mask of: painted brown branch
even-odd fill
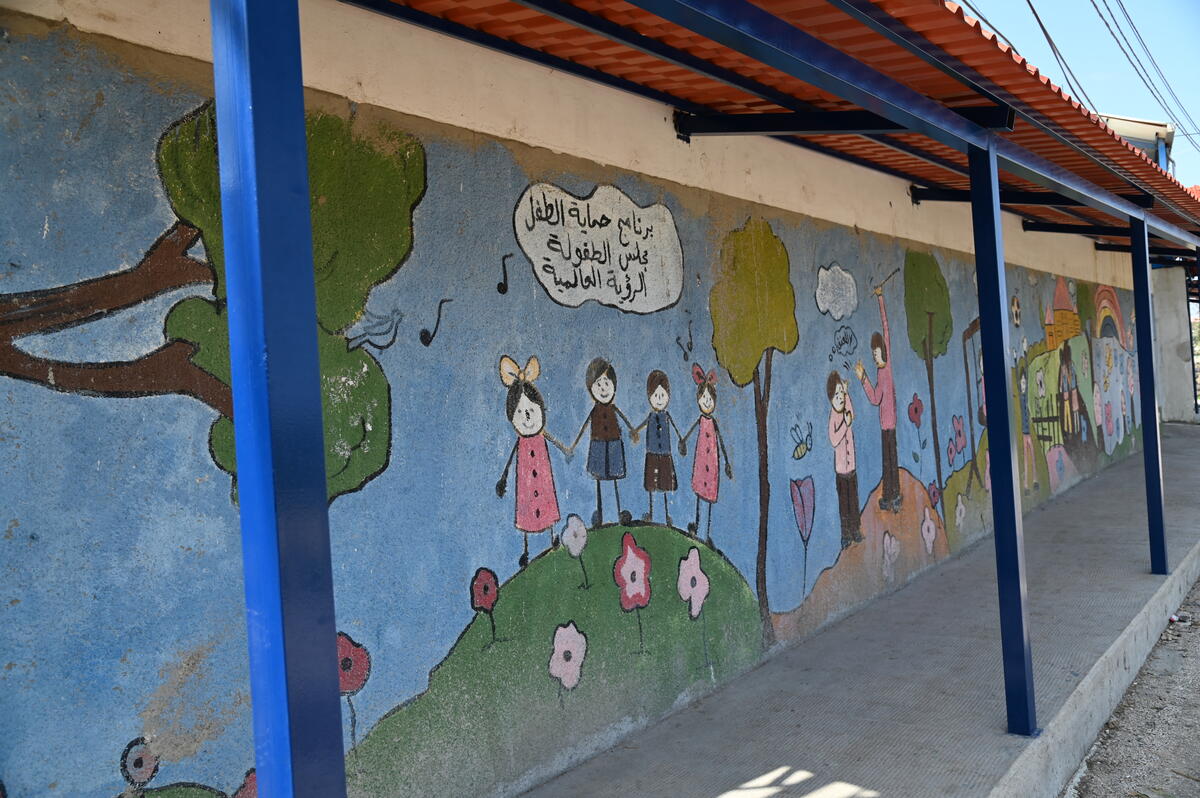
[[[96,320],[116,311],[131,307],[163,293],[188,285],[210,283],[216,279],[213,270],[207,263],[188,257],[187,252],[199,238],[199,230],[185,223],[177,222],[152,245],[139,263],[130,269],[69,285],[38,291],[0,295],[0,343],[9,343],[20,336],[55,331]]]
[[[228,418],[233,416],[231,391],[228,386],[191,362],[194,345],[176,340],[134,361],[95,363],[76,363],[39,358],[18,348],[10,342],[0,342],[0,374],[42,385],[56,391],[106,397],[139,397],[155,395],[182,394],[194,397]]]

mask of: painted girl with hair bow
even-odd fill
[[[524,549],[519,561],[521,568],[529,564],[528,535],[547,531],[551,533],[550,546],[556,545],[552,527],[561,519],[547,443],[552,443],[565,454],[569,454],[567,448],[545,431],[545,402],[534,384],[540,373],[538,358],[531,356],[524,368],[520,368],[515,360],[506,355],[499,360],[499,372],[502,383],[507,387],[506,413],[518,436],[496,488],[497,497],[505,496],[509,471],[516,456],[515,527],[524,534]]]
[[[718,499],[720,461],[724,460],[725,475],[732,480],[733,474],[727,451],[716,420],[713,416],[716,402],[716,372],[712,369],[706,374],[698,364],[692,364],[692,377],[697,386],[697,402],[700,412],[698,419],[680,440],[679,449],[681,455],[687,455],[686,442],[694,430],[699,429],[692,475],[692,488],[697,497],[695,521],[687,527],[689,532],[694,538],[698,533],[702,500],[708,504],[706,539],[708,545],[712,546],[711,530],[712,506]]]

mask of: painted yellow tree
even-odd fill
[[[798,330],[795,314],[795,294],[790,280],[788,254],[783,243],[764,219],[750,219],[742,228],[729,232],[722,245],[717,278],[710,295],[710,311],[713,324],[713,345],[719,363],[738,387],[753,385],[758,448],[759,494],[759,518],[756,585],[765,646],[774,641],[768,598],[766,569],[770,497],[767,421],[772,379],[772,362],[775,351],[790,353],[798,344]]]

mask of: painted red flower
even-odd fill
[[[337,633],[337,651],[339,666],[339,687],[341,695],[350,696],[362,689],[369,677],[371,665],[370,655],[365,647],[357,643],[342,631]]]
[[[623,611],[629,612],[648,606],[651,592],[650,580],[651,560],[646,550],[638,546],[631,532],[625,532],[622,538],[620,555],[614,563],[614,579],[619,589],[620,604]]]
[[[912,399],[908,407],[908,415],[913,424],[919,429],[921,425],[924,406],[922,401],[915,392]]]
[[[128,743],[121,756],[120,765],[121,774],[128,784],[136,788],[141,788],[148,784],[156,775],[159,765],[159,759],[151,750],[144,737],[138,737]]]
[[[472,608],[477,611],[491,613],[498,598],[499,586],[496,574],[488,568],[479,568],[472,579],[470,587]]]
[[[258,798],[256,772],[253,768],[248,771],[242,784],[230,798]]]
[[[936,507],[941,499],[941,492],[936,482],[932,482],[927,486],[927,490],[932,505]]]

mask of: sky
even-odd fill
[[[1110,8],[1138,54],[1141,46],[1125,18],[1117,0],[1082,0],[1032,0],[1042,20],[1097,112],[1160,121],[1170,121],[1160,105],[1141,81],[1102,22],[1097,10],[1107,15]],[[1195,43],[1200,36],[1200,4],[1190,0],[1123,0],[1125,7],[1175,93],[1196,122],[1200,124],[1200,84],[1195,79]],[[1024,57],[1064,88],[1063,74],[1038,26],[1026,0],[966,0],[992,24],[988,27],[1003,34]],[[1172,156],[1176,163],[1176,176],[1186,187],[1200,183],[1200,129],[1192,130],[1186,117],[1181,119],[1185,132],[1198,134],[1190,139],[1177,130]],[[1147,72],[1161,89],[1177,118],[1182,116],[1151,64],[1146,61]]]

